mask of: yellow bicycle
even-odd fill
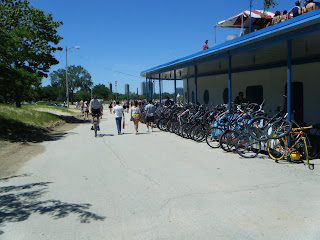
[[[267,150],[270,157],[277,162],[285,158],[289,156],[292,161],[301,161],[308,166],[310,170],[314,170],[314,164],[310,164],[309,160],[309,151],[308,147],[307,138],[304,132],[304,130],[315,128],[319,128],[320,124],[311,125],[311,126],[296,128],[292,128],[289,132],[289,134],[283,137],[277,137],[280,135],[273,135],[272,138],[268,140],[267,145]],[[289,136],[290,137],[292,144],[289,148],[288,141]],[[301,156],[303,153],[305,162],[301,160]]]

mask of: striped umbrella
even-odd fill
[[[221,27],[232,28],[249,28],[249,27],[250,10],[246,10],[228,19],[221,21],[217,23],[217,26]],[[275,13],[275,12],[271,11],[257,10],[251,10],[251,19],[252,23],[251,24],[252,28],[256,29],[260,29],[264,27],[273,17]]]

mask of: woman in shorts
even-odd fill
[[[131,109],[131,118],[134,124],[134,127],[136,131],[136,136],[138,133],[138,125],[141,117],[141,113],[137,100],[136,102],[135,100],[134,105]]]
[[[89,111],[89,107],[87,103],[87,101],[85,101],[84,104],[83,108],[84,112],[84,120],[88,120]]]

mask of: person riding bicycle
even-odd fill
[[[90,101],[89,107],[90,105],[90,111],[92,115],[92,125],[91,130],[94,130],[93,123],[94,125],[94,115],[98,115],[97,120],[97,130],[100,130],[99,125],[99,116],[101,115],[102,109],[102,104],[97,98],[97,96],[93,96],[95,97]]]

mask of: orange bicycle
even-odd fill
[[[279,137],[279,135],[274,135],[268,140],[267,145],[267,150],[270,157],[277,162],[285,158],[286,157],[290,157],[291,160],[296,162],[298,161],[302,162],[309,167],[310,171],[314,169],[314,164],[310,164],[309,153],[309,147],[307,142],[307,138],[304,132],[304,130],[315,128],[320,128],[320,124],[316,124],[310,126],[297,128],[293,128],[287,133],[286,133],[284,137]],[[291,140],[292,144],[289,148],[288,140],[289,136]],[[301,160],[303,155],[305,161]]]

